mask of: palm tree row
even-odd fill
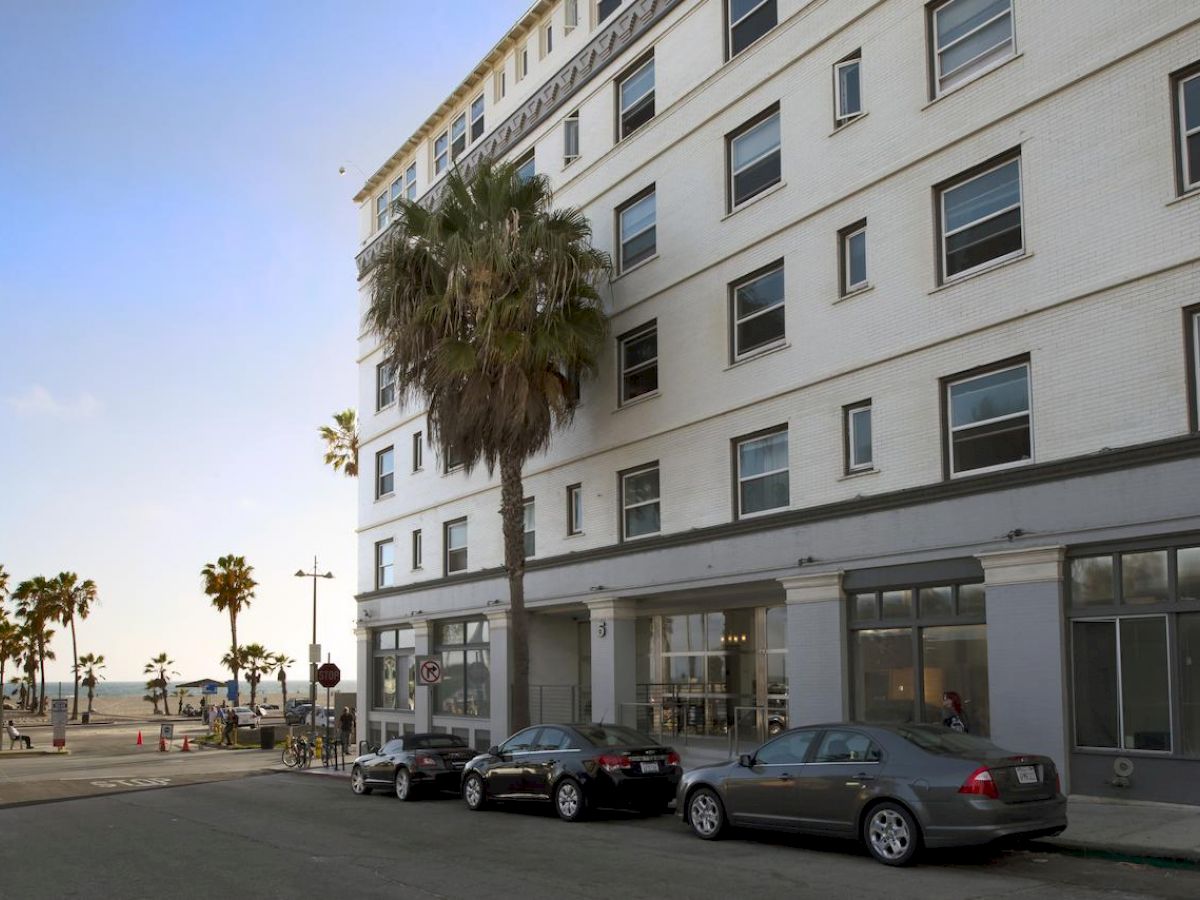
[[[287,701],[287,667],[294,664],[296,660],[285,654],[268,651],[262,644],[253,643],[234,648],[222,657],[221,664],[233,670],[235,664],[239,671],[244,671],[247,682],[250,686],[250,706],[254,707],[257,702],[258,690],[263,676],[275,671],[280,682],[284,706]]]
[[[74,572],[63,572],[53,578],[37,576],[21,582],[9,593],[9,573],[0,565],[0,686],[4,685],[7,663],[13,662],[22,676],[16,679],[20,692],[19,706],[39,713],[44,711],[46,692],[45,661],[57,658],[50,645],[55,633],[51,625],[57,623],[67,626],[71,634],[74,681],[72,719],[78,716],[79,689],[81,681],[76,630],[76,622],[87,618],[97,599],[97,589],[93,580],[81,580]],[[11,597],[14,604],[14,620],[3,602]]]

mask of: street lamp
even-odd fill
[[[330,572],[318,574],[317,556],[314,556],[313,570],[310,574],[301,569],[294,573],[297,578],[312,578],[313,591],[312,612],[312,640],[310,648],[310,740],[315,736],[316,728],[316,676],[317,662],[314,653],[317,642],[316,624],[317,582],[318,578],[332,579],[334,575]]]

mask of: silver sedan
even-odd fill
[[[1066,804],[1054,762],[1047,756],[1013,754],[981,738],[933,725],[870,725],[842,723],[797,728],[778,736],[739,760],[700,767],[685,773],[678,787],[677,812],[700,838],[716,839],[731,825],[775,829],[860,839],[878,861],[890,865],[908,865],[920,848],[987,843],[1004,838],[1057,835],[1067,827]]]

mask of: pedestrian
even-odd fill
[[[354,719],[349,707],[347,705],[339,718],[340,739],[344,754],[348,753]]]
[[[942,721],[943,725],[953,730],[963,733],[967,733],[968,729],[960,695],[953,691],[944,691],[942,701]]]
[[[233,745],[238,725],[238,717],[235,709],[230,709],[225,717],[224,734],[224,743],[229,746]]]
[[[22,735],[15,726],[14,722],[11,718],[7,724],[6,730],[10,741],[10,751],[18,742],[23,742],[25,750],[32,749],[30,736]]]

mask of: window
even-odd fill
[[[548,55],[553,51],[553,31],[551,23],[546,23],[543,27],[540,34],[540,59]]]
[[[983,171],[956,179],[938,189],[940,222],[941,272],[943,282],[977,271],[986,266],[1022,255],[1023,249],[1021,174],[1019,155],[995,164],[987,164]]]
[[[448,148],[449,136],[447,132],[444,132],[435,139],[434,148],[434,170],[435,176],[441,173],[446,169],[448,160]]]
[[[660,484],[659,469],[657,462],[630,472],[622,473],[620,477],[620,487],[622,510],[622,539],[626,540],[656,534],[661,530],[660,513]]]
[[[1178,161],[1180,194],[1200,187],[1200,63],[1175,76],[1176,99],[1175,106],[1175,125],[1178,138]]]
[[[843,297],[868,287],[867,268],[867,239],[866,220],[861,220],[839,232],[840,284],[840,295]]]
[[[373,665],[370,704],[373,709],[412,711],[415,707],[415,634],[411,627],[392,628],[374,632],[372,642]]]
[[[520,158],[516,164],[516,173],[519,179],[523,181],[527,181],[533,178],[536,173],[534,149],[530,149],[524,156]]]
[[[493,87],[494,99],[497,103],[504,98],[506,93],[506,73],[503,68],[494,72],[493,81]]]
[[[1009,467],[1032,459],[1030,377],[1029,363],[1022,363],[998,368],[968,377],[949,379],[944,386],[948,425],[947,445],[950,476],[971,472],[984,472]]]
[[[515,57],[516,71],[516,81],[520,82],[528,73],[529,60],[528,53],[528,46],[526,45],[517,52]]]
[[[467,538],[467,520],[465,518],[445,523],[444,534],[445,554],[444,567],[446,575],[466,571],[468,563]]]
[[[824,733],[813,760],[817,763],[877,763],[881,761],[882,755],[880,749],[861,733],[841,730],[831,730]]]
[[[790,732],[786,733],[762,746],[754,755],[754,765],[796,765],[804,762],[811,744],[819,732],[815,730]]]
[[[445,448],[444,467],[444,472],[448,473],[463,466],[466,463],[463,455],[455,446],[451,445]]]
[[[528,558],[533,557],[536,551],[535,506],[535,501],[532,497],[524,501],[523,513],[524,519],[523,529],[524,533],[524,556]]]
[[[861,92],[861,51],[857,50],[834,66],[835,112],[835,127],[842,127],[863,114]]]
[[[1191,427],[1193,431],[1200,431],[1200,307],[1193,307],[1185,311],[1185,331],[1187,347],[1186,357],[1188,362],[1188,384],[1191,396]]]
[[[1012,0],[948,0],[931,7],[931,29],[933,44],[932,78],[935,97],[993,68],[1013,55],[1015,51]]]
[[[744,126],[728,138],[730,209],[735,208],[749,199],[781,181],[780,122],[779,112],[776,108]]]
[[[392,494],[394,489],[394,448],[390,446],[376,453],[376,499]]]
[[[466,120],[466,115],[465,113],[458,116],[453,122],[451,128],[451,157],[454,161],[463,153],[467,145]]]
[[[579,157],[579,139],[580,113],[577,108],[564,119],[564,165],[572,162]]]
[[[620,372],[619,404],[623,405],[634,399],[658,391],[657,321],[652,321],[618,338],[618,352]]]
[[[396,398],[396,372],[394,366],[387,362],[377,364],[377,410],[381,410],[395,402]]]
[[[481,93],[472,103],[470,109],[470,140],[473,144],[483,136],[485,128],[485,106],[484,97]]]
[[[741,517],[787,507],[790,501],[789,487],[788,432],[785,426],[769,434],[734,441],[736,473],[737,516]]]
[[[565,0],[564,5],[565,31],[569,32],[579,25],[579,0]]]
[[[402,175],[392,182],[390,190],[390,199],[389,204],[390,208],[394,210],[396,202],[403,198],[404,192],[404,176]]]
[[[394,541],[389,539],[375,543],[376,577],[375,588],[381,588],[394,586]]]
[[[380,231],[384,229],[389,222],[389,204],[387,191],[385,191],[376,197],[376,230]]]
[[[776,0],[727,0],[727,54],[730,60],[777,25],[777,8]]]
[[[417,196],[417,189],[416,185],[417,169],[416,162],[408,166],[405,177],[405,196],[410,201],[415,201]]]
[[[423,541],[421,529],[414,529],[411,534],[411,569],[418,570],[422,568],[423,552]]]
[[[617,210],[619,255],[618,267],[621,273],[634,266],[651,258],[656,254],[656,187],[652,185]]]
[[[490,716],[490,638],[488,622],[483,618],[462,621],[436,622],[433,631],[433,655],[441,657],[443,678],[433,691],[433,715],[484,717]]]
[[[567,535],[575,535],[583,533],[583,513],[581,484],[575,484],[567,487]]]
[[[601,23],[620,7],[622,0],[596,0],[596,24]]]
[[[413,434],[412,439],[412,471],[415,472],[421,471],[423,467],[423,433],[418,431]]]
[[[848,594],[852,682],[853,719],[857,721],[941,723],[963,728],[971,734],[988,736],[990,729],[984,585],[976,583],[912,587],[900,587]]]
[[[846,474],[855,472],[873,469],[871,404],[868,400],[848,406],[844,409],[844,422],[846,457]]]
[[[655,69],[653,55],[620,77],[617,82],[618,106],[617,141],[623,140],[652,119],[655,113]]]
[[[733,357],[735,361],[781,344],[785,338],[784,269],[782,262],[778,262],[731,285],[731,305]]]

